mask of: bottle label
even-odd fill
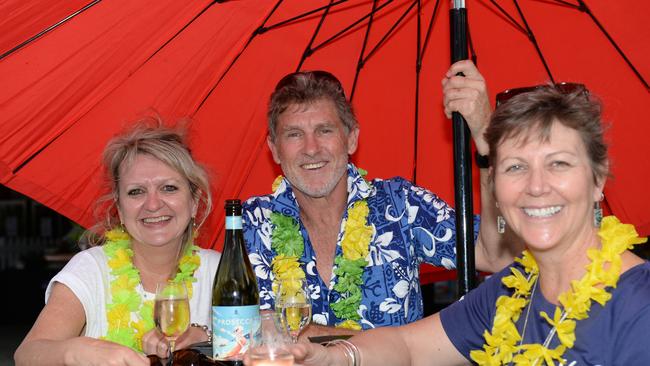
[[[251,332],[257,329],[260,320],[259,316],[259,305],[251,305],[247,306],[212,306],[212,313],[213,345],[213,358],[216,360],[241,360],[248,349],[251,338]]]
[[[226,230],[242,229],[242,217],[240,216],[226,216],[226,221],[225,226]]]

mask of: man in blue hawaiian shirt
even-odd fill
[[[456,267],[454,210],[436,195],[401,178],[365,180],[361,171],[349,162],[349,156],[355,152],[359,135],[357,122],[339,81],[329,73],[316,71],[291,73],[280,81],[272,95],[268,113],[269,125],[268,145],[276,163],[281,165],[284,177],[271,195],[250,198],[244,205],[244,234],[251,262],[258,279],[261,309],[271,309],[274,303],[273,278],[292,275],[307,277],[312,301],[312,323],[305,333],[309,336],[352,332],[348,329],[338,329],[333,326],[361,329],[405,324],[423,317],[423,307],[419,281],[419,264],[425,262],[448,268]],[[445,112],[459,111],[466,118],[479,153],[487,156],[488,148],[482,136],[491,112],[484,80],[472,63],[463,61],[452,65],[443,82]],[[484,221],[476,244],[476,268],[494,272],[510,262],[516,249],[501,246],[495,225],[496,209],[487,186],[487,169],[481,169],[482,202]],[[369,210],[352,209],[361,201]],[[355,237],[345,246],[346,236]],[[356,250],[356,257],[346,257]],[[454,76],[463,72],[465,77]]]

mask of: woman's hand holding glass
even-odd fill
[[[299,334],[311,322],[312,309],[311,304],[310,293],[306,279],[294,278],[284,280],[279,283],[278,290],[275,301],[276,311],[281,314],[283,324],[288,330],[293,342],[297,342]]]
[[[154,320],[157,328],[166,338],[169,343],[169,355],[173,354],[177,338],[188,330],[190,319],[190,313],[188,295],[185,283],[168,281],[169,282],[157,284],[154,308]]]

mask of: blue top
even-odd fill
[[[635,266],[622,274],[616,287],[612,292],[612,299],[606,303],[604,307],[594,302],[591,307],[588,318],[576,321],[576,340],[573,348],[567,349],[562,357],[567,361],[566,366],[593,365],[650,365],[650,262]],[[505,287],[501,282],[502,278],[510,274],[510,266],[489,279],[462,299],[441,311],[440,316],[446,334],[458,350],[468,359],[471,350],[481,350],[484,343],[483,332],[492,328],[496,299],[502,295],[511,295],[512,290]],[[523,344],[543,343],[552,327],[538,314],[543,310],[552,317],[556,306],[545,299],[538,287],[531,301],[531,308],[524,336]],[[521,335],[528,308],[524,308],[516,325]],[[560,345],[556,335],[548,348],[553,349]]]
[[[368,219],[373,231],[367,259],[369,263],[364,271],[362,290],[363,295],[359,313],[361,317],[360,323],[364,329],[405,324],[423,317],[423,308],[419,280],[419,266],[422,261],[450,269],[455,267],[455,235],[454,210],[434,194],[401,178],[394,178],[387,180],[375,179],[369,185],[353,165],[348,164],[348,208],[358,201],[366,197],[370,212]],[[335,273],[327,283],[322,280],[317,271],[315,253],[304,225],[300,222],[298,205],[289,182],[285,179],[273,194],[249,199],[243,206],[243,227],[250,260],[256,274],[260,291],[261,309],[270,309],[273,305],[271,261],[274,255],[271,245],[272,225],[270,219],[271,212],[278,212],[294,218],[299,223],[305,246],[304,254],[300,260],[302,268],[305,272],[311,292],[313,311],[313,322],[325,325],[335,325],[340,322],[329,306],[341,296],[333,288],[336,278]],[[340,244],[347,215],[347,209],[342,218],[335,255],[342,253]],[[478,217],[475,217],[475,232],[478,227]]]

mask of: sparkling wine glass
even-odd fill
[[[278,293],[276,296],[276,309],[281,315],[282,322],[288,330],[294,343],[296,343],[299,335],[304,328],[310,323],[312,312],[310,293],[306,279],[302,278],[286,279],[280,282],[278,288]]]
[[[252,328],[250,337],[251,341],[247,354],[247,366],[291,366],[295,363],[293,356],[289,349],[291,341],[288,333],[282,322],[281,315],[277,313],[262,313],[259,319]]]
[[[169,352],[170,360],[172,360],[176,339],[188,329],[190,320],[190,313],[187,289],[184,282],[175,282],[170,281],[157,284],[156,289],[154,312],[154,319],[156,326],[169,342]]]

